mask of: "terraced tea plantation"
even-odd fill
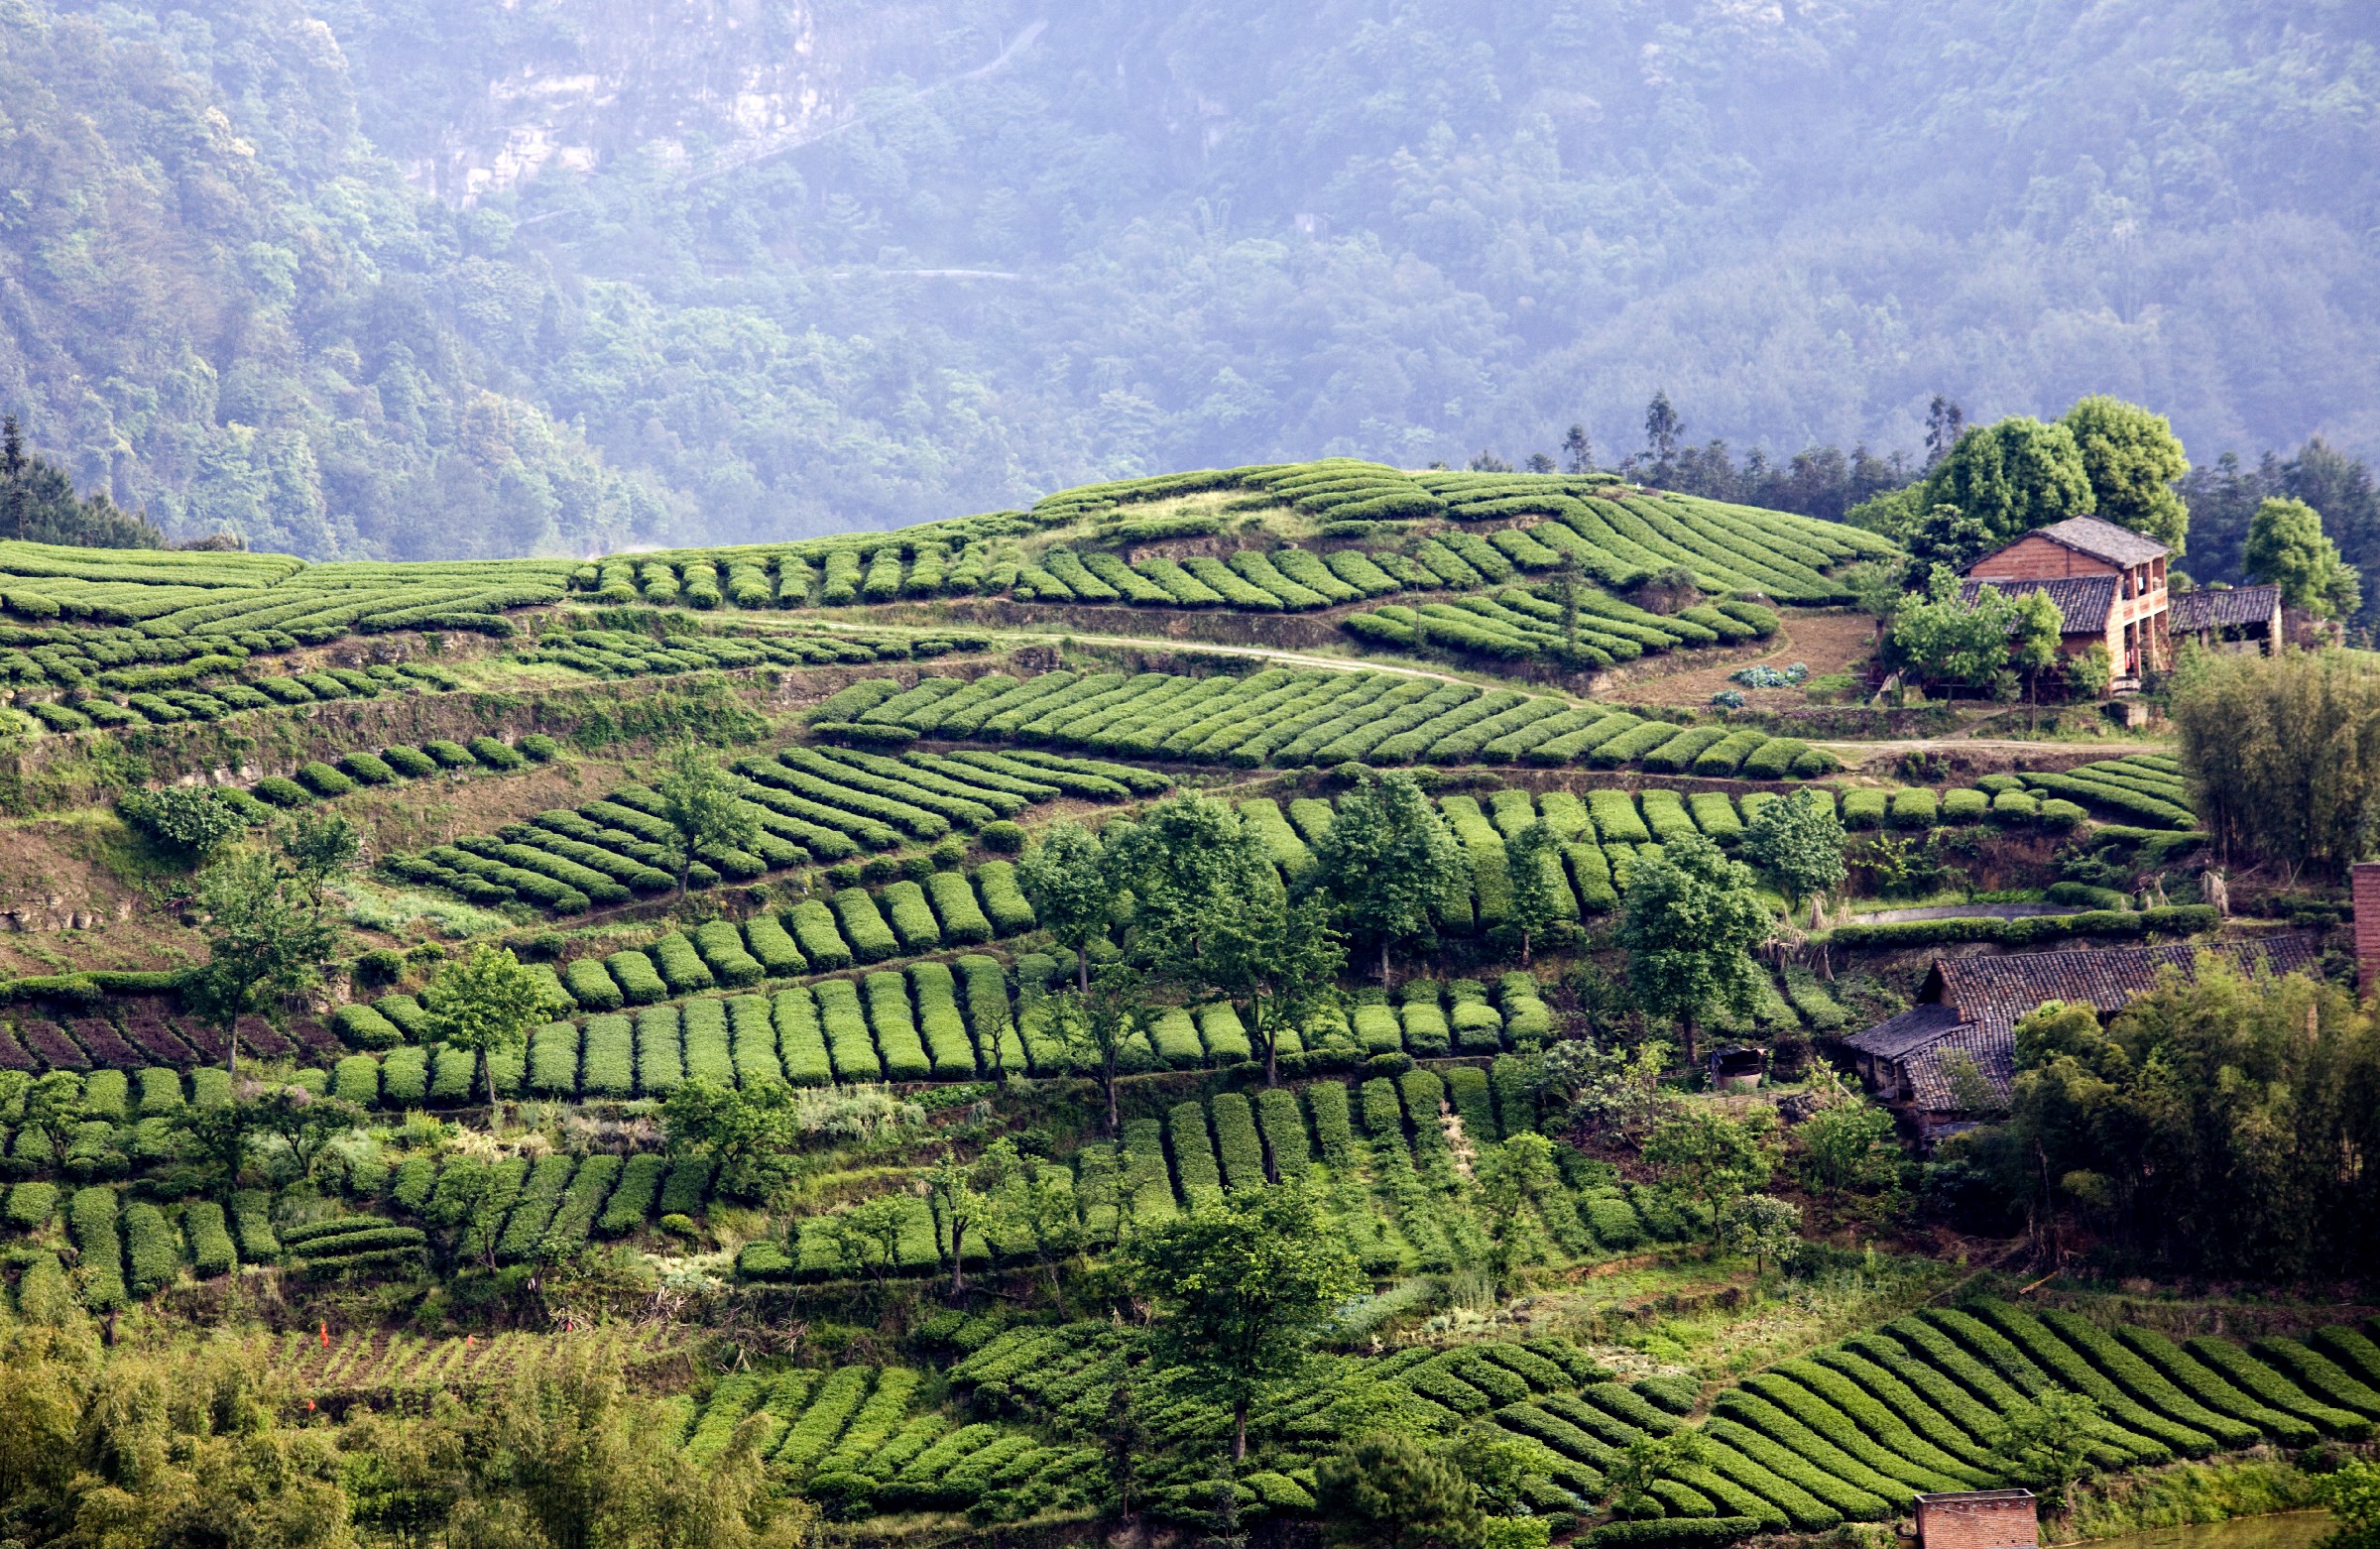
[[[2328,917],[2303,897],[2221,912],[2182,763],[2108,729],[2013,751],[1991,706],[1881,708],[1786,692],[1844,667],[1853,564],[1900,556],[1868,532],[1583,476],[1413,470],[1334,458],[1125,481],[897,532],[569,559],[408,565],[0,544],[11,858],[0,949],[0,1326],[70,1394],[228,1393],[220,1402],[88,1408],[71,1434],[160,1425],[106,1457],[232,1458],[179,1430],[237,1412],[241,1448],[336,1494],[357,1543],[422,1543],[474,1489],[400,1473],[512,1466],[564,1394],[627,1436],[612,1471],[874,1543],[1025,1531],[1052,1545],[1101,1542],[1124,1513],[1183,1541],[1346,1525],[1359,1444],[1454,1474],[1494,1549],[1696,1549],[1908,1518],[1917,1494],[2043,1483],[2007,1439],[2010,1417],[2070,1413],[2112,1501],[2133,1472],[2210,1458],[2295,1503],[2380,1421],[2380,1357],[2363,1306],[2104,1292],[2091,1246],[1952,1233],[1947,1133],[1996,1122],[2014,1067],[1977,1063],[1981,1108],[1940,1125],[1858,1035],[1879,1025],[1982,1036],[1931,974],[1937,955],[2293,939]],[[1270,1260],[1250,1294],[1321,1285],[1291,1327],[1192,1347],[1193,1295],[1150,1266],[1208,1234]],[[1724,995],[1661,1013],[1634,922],[1707,886],[1729,891],[1669,948],[1742,927]],[[1992,737],[1893,747],[1884,734],[1995,715]]]

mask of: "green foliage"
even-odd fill
[[[2101,520],[2145,535],[2179,553],[2185,548],[2190,513],[2175,485],[2191,470],[2184,448],[2164,416],[2102,394],[2080,399],[2059,421],[2074,438],[2093,499],[2091,513]]]
[[[2342,560],[2334,542],[2323,533],[2321,515],[2302,501],[2275,497],[2263,500],[2250,520],[2243,559],[2247,578],[2280,586],[2284,603],[2327,619],[2346,619],[2361,607],[2360,576]]]

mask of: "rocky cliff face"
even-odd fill
[[[638,157],[681,178],[707,179],[838,133],[864,118],[870,89],[979,75],[1014,57],[1037,23],[958,13],[990,6],[761,4],[753,0],[558,0],[514,12],[520,24],[491,29],[458,16],[410,28],[356,16],[344,34],[364,96],[381,100],[374,129],[416,185],[462,207],[551,170],[588,171]],[[422,72],[442,67],[448,78],[429,93],[418,92]],[[452,32],[492,33],[460,48]]]

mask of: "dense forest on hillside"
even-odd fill
[[[2201,465],[2324,437],[2350,455],[2372,448],[2370,16],[2323,3],[2049,5],[2012,18],[1941,2],[1757,10],[1680,0],[1309,8],[1212,0],[1170,19],[981,0],[697,18],[583,0],[521,8],[205,0],[185,7],[33,8],[10,15],[0,95],[14,123],[0,392],[76,477],[185,536],[233,527],[259,545],[314,554],[444,557],[795,536],[997,509],[1085,478],[1344,452],[1404,465],[1552,455],[1580,422],[1606,467],[1641,450],[1642,405],[1666,387],[1694,446],[1719,436],[1782,469],[1807,446],[1921,458],[1927,405],[1946,392],[1978,421],[2105,391],[2160,405]]]

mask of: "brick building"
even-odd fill
[[[2083,1003],[2104,1017],[2153,990],[2165,969],[2192,975],[2202,950],[2229,957],[2242,968],[2267,967],[2275,975],[2317,971],[2318,954],[2313,937],[2291,934],[2256,942],[2204,943],[1938,958],[1910,1011],[1839,1040],[1865,1086],[1881,1100],[1903,1110],[1924,1143],[1971,1127],[1978,1116],[1967,1068],[1989,1088],[1993,1107],[2005,1100],[2014,1076],[2013,1027],[2017,1021],[2047,1002]],[[2380,866],[2374,866],[2369,886],[2380,920]],[[2380,926],[2374,926],[2374,952],[2380,956]]]
[[[2134,532],[2090,518],[2075,518],[2039,529],[1971,563],[1964,572],[1969,600],[1986,584],[2015,597],[2037,590],[2049,592],[2064,617],[2062,652],[2072,655],[2099,643],[2107,648],[2117,687],[2136,687],[2142,671],[2172,666],[2167,546]]]
[[[1998,1489],[1916,1494],[1914,1512],[1919,1549],[2035,1549],[2039,1542],[2037,1497],[2027,1489]]]

